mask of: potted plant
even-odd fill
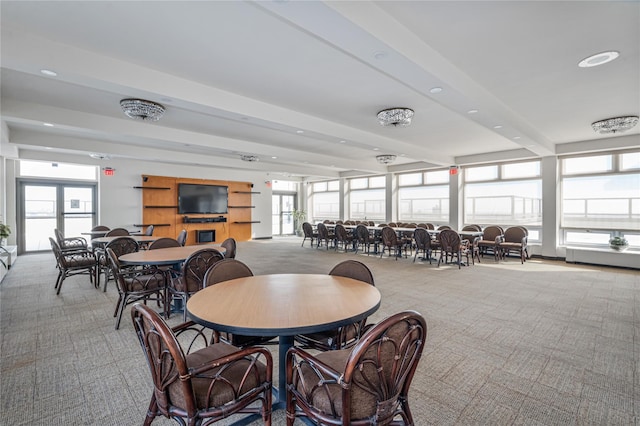
[[[6,244],[6,240],[10,235],[11,234],[11,230],[9,226],[5,224],[1,223],[0,224],[0,246],[5,246]]]
[[[292,213],[294,219],[294,223],[296,231],[296,235],[298,236],[302,236],[303,234],[302,227],[302,223],[305,221],[306,217],[306,212],[303,210],[294,209]]]
[[[609,240],[609,247],[617,251],[624,251],[628,246],[628,241],[623,237],[617,236]]]

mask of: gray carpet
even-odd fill
[[[239,243],[238,258],[248,264],[256,274],[297,272],[326,273],[341,260],[355,257],[370,266],[382,296],[381,309],[369,320],[374,322],[400,310],[415,309],[425,315],[429,329],[427,345],[412,385],[410,401],[417,425],[640,425],[640,275],[637,271],[576,265],[532,259],[523,265],[515,257],[496,263],[490,257],[472,267],[440,266],[405,259],[381,258],[300,247],[301,238],[284,238]],[[93,288],[85,275],[65,280],[60,297],[53,290],[56,272],[52,253],[21,256],[0,286],[1,334],[1,425],[141,425],[151,393],[149,373],[126,310],[120,330],[115,332],[113,313],[118,294],[112,281],[106,294]],[[274,425],[285,424],[282,410],[274,414]],[[174,424],[158,418],[154,424]],[[170,322],[177,323],[181,317],[173,316]]]

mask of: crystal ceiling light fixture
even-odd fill
[[[240,157],[242,161],[251,162],[255,162],[259,161],[259,158],[257,156],[253,155],[240,155]]]
[[[129,98],[120,100],[120,105],[125,115],[132,119],[146,121],[158,121],[163,115],[165,111],[165,107],[162,105],[151,101],[140,99]]]
[[[639,116],[622,116],[602,120],[592,123],[592,127],[595,132],[602,134],[607,134],[614,133],[623,132],[632,128],[637,124],[639,120]]]
[[[395,161],[397,157],[396,155],[390,154],[386,154],[384,155],[380,155],[376,156],[376,160],[380,163],[386,165],[391,163]]]
[[[412,109],[403,107],[396,107],[383,110],[377,113],[377,117],[380,125],[385,126],[396,126],[405,127],[410,125],[415,112]]]

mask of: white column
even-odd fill
[[[555,155],[541,158],[542,188],[542,233],[541,238],[542,242],[541,249],[541,253],[543,257],[557,257],[558,240],[560,220],[560,199],[558,168],[558,161]]]

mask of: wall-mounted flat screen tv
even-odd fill
[[[228,186],[215,185],[189,184],[182,183],[178,185],[178,210],[179,214],[224,214],[228,213]]]

